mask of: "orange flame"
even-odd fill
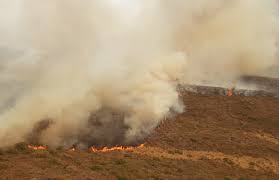
[[[144,148],[144,144],[142,144],[136,147],[128,146],[130,147],[120,146],[113,147],[111,148],[105,147],[101,149],[98,149],[94,147],[92,147],[89,149],[93,152],[105,152],[120,151],[130,151],[141,148]]]
[[[45,150],[48,148],[45,146],[38,146],[28,145],[28,148],[34,150]]]
[[[233,89],[228,89],[227,94],[228,98],[229,97],[233,96]]]
[[[77,150],[74,148],[69,149],[70,152],[73,152]]]
[[[95,148],[96,147],[92,147],[89,149],[93,152],[104,152],[121,151],[132,151],[136,149],[143,148],[144,148],[144,144],[142,144],[140,145],[135,147],[129,146],[128,147],[124,146],[118,146],[110,148],[106,147],[105,147],[101,149]],[[47,150],[47,147],[45,146],[39,145],[41,146],[28,145],[28,148],[34,150]],[[70,152],[72,152],[76,151],[76,148],[73,148],[69,149]]]

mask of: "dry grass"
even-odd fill
[[[167,121],[158,128],[146,141],[146,147],[132,152],[121,152],[95,153],[84,151],[78,151],[72,152],[61,149],[51,150],[34,151],[26,148],[26,143],[20,143],[13,147],[6,149],[0,149],[0,180],[5,179],[59,179],[63,180],[74,179],[110,179],[114,180],[137,179],[152,179],[156,180],[165,179],[222,179],[227,180],[270,179],[279,180],[279,156],[278,158],[279,147],[277,141],[279,136],[278,132],[279,114],[278,110],[279,106],[279,100],[268,97],[241,97],[205,96],[186,94],[184,97],[185,104],[191,104],[185,113],[179,116],[174,120]]]

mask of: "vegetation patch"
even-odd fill
[[[90,169],[93,171],[102,171],[103,169],[104,168],[98,165],[93,165],[93,167],[92,165]]]
[[[114,161],[116,165],[122,165],[126,164],[126,161],[123,159],[118,159]]]

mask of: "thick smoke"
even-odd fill
[[[170,25],[175,28],[175,37],[177,48],[182,51],[187,53],[189,61],[187,72],[185,74],[186,81],[192,83],[192,82],[204,84],[233,85],[235,79],[241,75],[260,74],[262,71],[276,63],[279,64],[278,58],[276,57],[278,48],[277,45],[279,28],[278,23],[278,13],[277,9],[278,5],[276,1],[250,0],[217,0],[211,1],[205,0],[189,1],[175,0],[167,3],[166,10],[173,9],[169,14],[170,22],[175,22]],[[172,13],[177,10],[179,15]]]
[[[233,83],[233,80],[244,74],[256,74],[276,63],[278,33],[278,23],[276,5],[272,0],[182,0],[164,1],[154,0],[150,1],[130,0],[85,0],[81,1],[71,0],[38,1],[32,0],[12,0],[8,2],[0,0],[0,20],[1,24],[0,33],[0,81],[1,87],[0,146],[8,146],[23,141],[34,141],[54,148],[59,146],[68,147],[73,146],[131,144],[139,142],[145,137],[163,120],[173,114],[183,112],[184,106],[180,101],[176,87],[178,83]]]

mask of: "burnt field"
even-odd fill
[[[12,148],[0,150],[0,179],[56,179],[82,179],[86,180],[93,179],[196,179],[222,179],[226,180],[235,179],[243,180],[248,179],[279,179],[279,117],[278,80],[274,79],[257,77],[246,77],[244,80],[250,83],[259,85],[259,90],[251,91],[236,88],[232,96],[227,96],[227,89],[211,87],[193,86],[184,86],[179,88],[183,100],[186,105],[186,112],[164,121],[145,141],[144,147],[132,149],[103,152],[60,150],[31,150],[24,143],[18,144]]]

